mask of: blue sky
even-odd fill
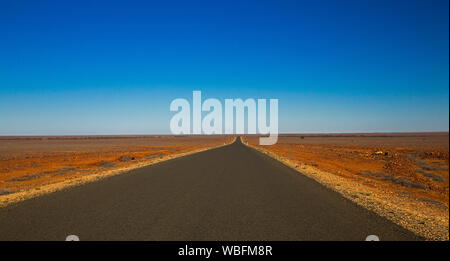
[[[0,1],[0,135],[131,134],[169,133],[169,121],[174,113],[169,111],[170,102],[176,98],[192,98],[192,90],[201,90],[204,98],[279,98],[279,132],[379,132],[414,131],[449,131],[449,4],[447,0],[417,1],[344,0],[294,1],[157,1],[4,1]]]

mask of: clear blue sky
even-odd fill
[[[449,0],[397,1],[368,0],[292,1],[139,1],[40,1],[2,0],[0,4],[0,135],[130,134],[168,133],[170,117],[169,104],[175,97],[191,98],[193,90],[201,90],[204,98],[279,98],[279,132],[338,132],[449,131]]]

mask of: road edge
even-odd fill
[[[386,199],[382,199],[376,200],[366,197],[355,189],[353,190],[346,190],[339,185],[346,182],[343,178],[318,169],[312,166],[304,165],[300,166],[288,158],[282,156],[272,152],[250,144],[241,137],[239,137],[244,145],[268,156],[289,167],[302,175],[312,179],[329,189],[330,189],[338,193],[345,198],[370,211],[402,227],[427,240],[436,241],[449,241],[448,220],[447,221],[447,226],[440,229],[438,235],[436,233],[436,228],[433,226],[424,227],[423,220],[428,220],[430,217],[418,217],[399,208],[399,206],[392,204]],[[360,188],[364,185],[354,182],[354,188]]]
[[[155,160],[144,162],[140,162],[133,165],[112,170],[98,171],[84,177],[80,177],[59,182],[42,186],[37,191],[35,188],[24,191],[22,191],[0,196],[0,208],[8,206],[30,199],[56,192],[73,187],[79,186],[99,181],[110,177],[127,173],[132,170],[157,164],[163,162],[182,157],[230,145],[236,141],[237,137],[234,137],[231,141],[221,145],[199,149],[177,154],[172,154],[164,156]]]

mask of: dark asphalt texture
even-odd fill
[[[364,240],[369,235],[375,234],[382,240],[422,240],[411,232],[359,206],[275,160],[242,144],[238,138],[234,144],[136,169],[124,174],[114,176],[95,182],[31,199],[0,209],[0,240],[50,240],[63,241],[69,235],[76,235],[82,240],[237,240]]]

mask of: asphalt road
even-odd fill
[[[66,236],[74,234],[82,240],[365,240],[366,236],[374,234],[382,240],[421,240],[412,233],[342,197],[338,194],[261,153],[242,144],[238,139],[234,144],[141,168],[96,182],[68,189],[25,201],[0,209],[0,240],[65,240]]]

